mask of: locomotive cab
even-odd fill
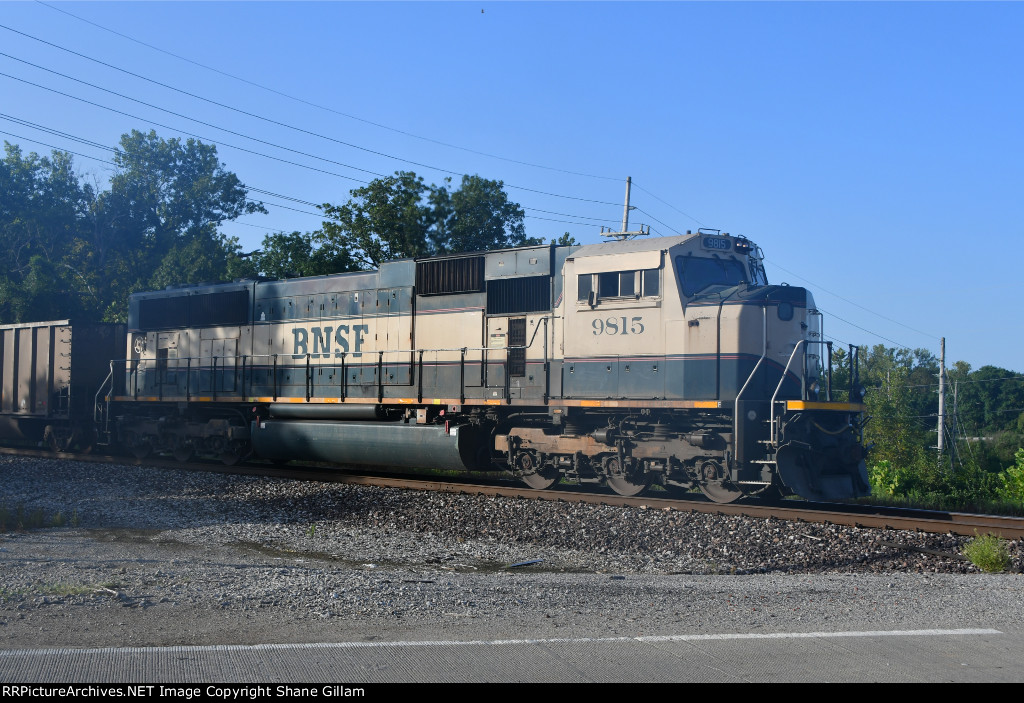
[[[748,494],[774,495],[795,493],[813,499],[846,498],[870,493],[860,443],[860,404],[832,402],[828,365],[832,353],[822,337],[822,319],[806,288],[768,284],[759,248],[748,240],[712,230],[679,237],[583,246],[565,263],[566,290],[577,290],[577,301],[566,306],[563,396],[569,401],[586,398],[602,399],[581,404],[608,410],[576,412],[592,425],[606,417],[609,426],[626,421],[633,429],[631,445],[618,461],[637,467],[632,478],[635,485],[657,482],[669,487],[698,487],[715,501],[727,502]],[[640,418],[616,415],[639,405],[645,407]],[[664,461],[642,458],[646,452],[670,454]]]

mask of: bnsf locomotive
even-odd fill
[[[50,335],[43,353],[24,341],[29,326],[3,327],[2,429],[24,435],[41,432],[55,449],[87,436],[128,448],[140,457],[157,450],[186,461],[195,454],[216,455],[229,465],[245,457],[468,470],[501,468],[537,489],[561,481],[603,484],[623,495],[635,495],[654,483],[676,491],[698,488],[714,501],[729,502],[745,495],[797,494],[810,499],[841,499],[869,494],[862,439],[862,389],[851,379],[850,402],[832,401],[830,344],[823,341],[821,316],[805,288],[767,284],[759,248],[746,238],[702,230],[696,234],[575,246],[542,246],[384,263],[377,271],[294,279],[183,286],[131,296],[127,330],[114,329],[125,346],[97,371],[97,331],[89,327],[71,352],[79,331],[66,323],[42,323],[30,337]],[[50,366],[45,379],[21,382],[18,351]],[[78,374],[78,388],[57,378],[79,355],[92,358],[91,371]]]

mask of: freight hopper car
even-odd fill
[[[0,325],[0,441],[36,443],[44,442],[55,451],[90,447],[95,440],[94,411],[97,389],[109,372],[110,359],[121,356],[125,337],[125,326],[114,324],[83,324],[65,320]]]
[[[534,488],[547,488],[559,481],[605,484],[620,494],[635,495],[654,483],[678,491],[699,488],[714,501],[727,502],[749,494],[796,494],[813,499],[849,498],[869,493],[862,445],[863,397],[851,387],[853,403],[832,401],[830,349],[821,338],[821,317],[805,288],[767,284],[759,249],[747,239],[714,232],[578,246],[543,246],[385,263],[376,271],[286,280],[192,286],[134,295],[130,303],[126,360],[115,363],[102,414],[107,435],[141,455],[159,449],[185,460],[195,453],[216,454],[229,464],[251,453],[272,460],[307,459],[343,463],[433,467],[458,470],[502,468]]]

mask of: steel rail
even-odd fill
[[[765,519],[773,518],[787,521],[968,536],[989,534],[1006,539],[1024,539],[1024,518],[850,504],[843,505],[784,501],[775,504],[753,503],[718,504],[701,497],[692,499],[651,496],[626,497],[613,494],[595,493],[569,488],[538,490],[518,485],[504,485],[495,481],[473,483],[424,477],[374,475],[371,469],[356,467],[346,470],[306,466],[282,467],[254,464],[230,467],[217,463],[192,462],[184,464],[173,460],[156,457],[139,460],[133,457],[85,454],[57,453],[44,450],[0,448],[0,454],[47,459],[62,459],[101,463],[115,463],[162,468],[394,488],[587,504],[725,515]],[[354,470],[370,473],[349,473]]]

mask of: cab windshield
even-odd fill
[[[677,273],[685,296],[693,296],[715,286],[732,287],[742,283],[749,282],[750,278],[743,263],[731,255],[724,258],[714,254],[710,257],[700,257],[689,255],[681,255],[676,257],[675,261]]]

